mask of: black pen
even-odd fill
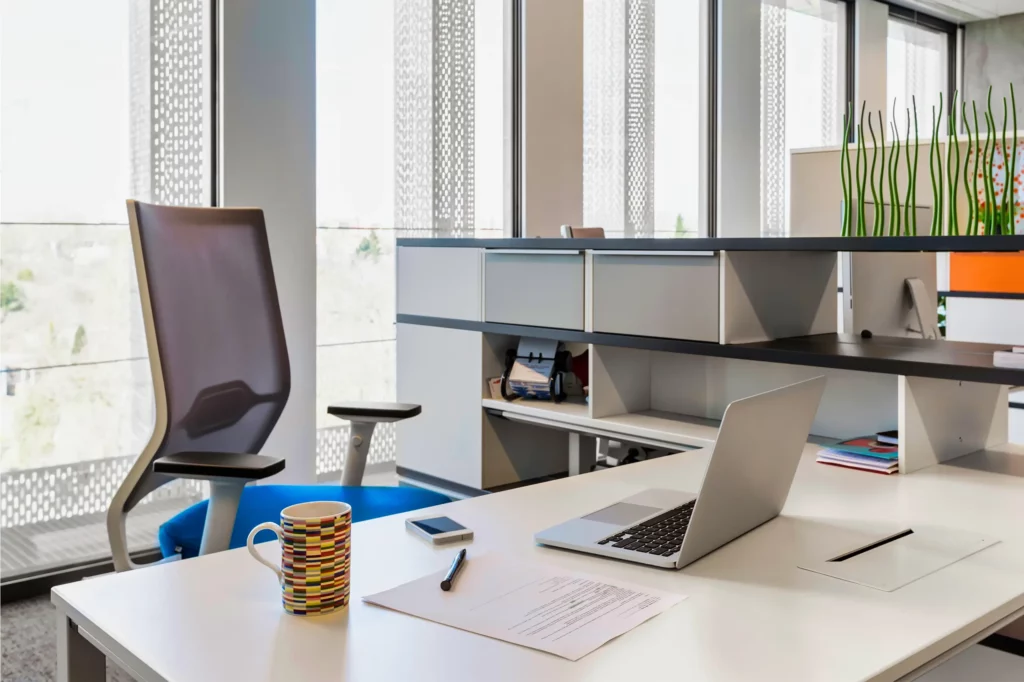
[[[440,584],[442,591],[450,591],[453,585],[455,579],[465,562],[467,552],[464,547],[458,553],[452,563],[445,577]]]

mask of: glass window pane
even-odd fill
[[[789,159],[791,150],[839,144],[842,136],[841,122],[844,97],[845,47],[845,6],[832,0],[763,0],[761,7],[761,123],[762,235],[767,236],[786,236],[789,223]]]
[[[2,430],[0,476],[2,480],[3,578],[43,567],[109,555],[103,515],[116,488],[150,436],[154,422],[153,393],[125,205],[128,197],[161,203],[205,205],[211,198],[208,0],[81,2],[77,0],[5,0],[0,6],[0,224],[2,255],[0,259],[0,358]],[[128,542],[134,548],[154,546],[157,523],[200,496],[197,486],[175,485],[163,488],[134,511]],[[56,534],[70,529],[81,542],[56,542]]]
[[[906,112],[916,99],[918,129],[924,132],[932,129],[932,107],[939,108],[939,96],[942,92],[948,108],[948,87],[949,83],[948,62],[948,35],[892,18],[888,21],[887,64],[887,89],[890,101],[895,100],[896,112]]]
[[[586,226],[603,227],[608,237],[697,236],[707,232],[699,220],[699,199],[702,183],[700,158],[701,2],[669,0],[584,0],[584,100],[583,219]]]
[[[339,437],[349,427],[324,413],[329,402],[348,399],[395,400],[395,237],[501,237],[512,232],[505,205],[506,159],[505,3],[494,0],[318,0],[317,4],[318,388],[318,470],[325,475],[340,468]],[[394,459],[394,439],[376,434],[375,441],[390,445],[390,458]]]

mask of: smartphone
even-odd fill
[[[447,516],[433,516],[413,519],[406,519],[406,528],[435,545],[472,540],[473,532]]]

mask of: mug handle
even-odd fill
[[[283,581],[283,575],[281,569],[268,561],[254,548],[254,538],[261,530],[272,530],[277,536],[279,541],[283,541],[283,530],[279,525],[273,522],[266,522],[258,525],[252,529],[247,538],[247,548],[250,554],[259,562],[274,571],[278,578],[279,582]]]

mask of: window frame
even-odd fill
[[[954,23],[921,11],[886,1],[889,9],[889,19],[898,21],[939,34],[945,35],[947,40],[947,70],[946,89],[947,115],[952,112],[953,103],[952,96],[958,89],[959,42],[958,37],[960,27]],[[848,0],[842,0],[851,6],[854,4]]]

